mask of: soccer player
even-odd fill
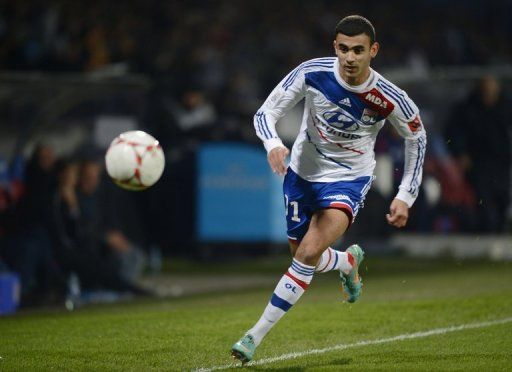
[[[386,216],[388,224],[399,228],[406,225],[410,208],[418,195],[426,146],[426,136],[417,107],[405,92],[390,82],[370,67],[371,60],[376,57],[379,49],[373,25],[363,16],[353,15],[342,19],[336,27],[333,45],[336,57],[318,58],[304,62],[288,74],[275,88],[254,117],[254,126],[268,153],[268,161],[273,172],[285,176],[283,185],[287,220],[287,232],[293,257],[291,265],[278,283],[260,319],[232,348],[232,355],[244,363],[252,359],[255,350],[267,333],[299,299],[308,287],[315,272],[339,271],[346,299],[350,302],[356,301],[361,294],[362,282],[358,272],[364,253],[358,245],[352,245],[344,252],[335,251],[329,246],[343,235],[355,218],[372,183],[375,164],[374,147],[377,134],[387,119],[405,139],[405,170],[399,189]],[[289,167],[284,162],[290,151],[284,146],[275,129],[276,122],[291,108],[305,97],[305,105],[301,128],[292,149]]]

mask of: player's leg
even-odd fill
[[[336,250],[330,247],[328,247],[322,254],[315,268],[315,273],[326,273],[335,270],[342,272],[348,275],[354,266],[354,259],[352,255],[349,251],[344,251],[344,252]],[[299,242],[290,240],[289,242],[289,246],[292,257],[294,257],[299,245]]]
[[[349,225],[349,220],[347,215],[339,209],[330,208],[328,209],[320,209],[313,215],[306,234],[300,243],[294,257],[302,263],[316,267],[322,255],[332,243],[341,236],[345,232]]]
[[[295,303],[302,295],[308,287],[312,279],[315,269],[315,265],[306,265],[293,258],[291,265],[282,277],[275,288],[270,300],[264,310],[260,318],[252,328],[236,343],[232,346],[232,355],[244,363],[251,360],[255,350],[265,336],[270,330]]]
[[[344,232],[348,225],[348,217],[342,212],[335,209],[328,209],[324,210],[320,210],[313,215],[306,234],[299,244],[291,265],[281,279],[274,291],[272,298],[260,319],[252,329],[247,332],[254,337],[255,344],[258,345],[274,324],[293,306],[306,290],[312,279],[317,261],[322,252]]]
[[[349,302],[354,302],[360,297],[362,286],[362,282],[358,272],[358,268],[364,257],[364,251],[358,245],[354,244],[349,247],[346,251],[342,252],[328,247],[322,254],[315,268],[315,273],[324,273],[335,270],[339,271],[344,291],[345,299]],[[290,242],[290,251],[294,257],[299,245],[299,244],[295,242]]]
[[[345,275],[349,275],[357,263],[356,257],[351,253],[352,248],[350,248],[345,251],[339,251],[332,248],[328,247],[322,254],[316,266],[315,272],[324,273],[335,270],[340,272]],[[349,222],[349,228],[351,220],[353,219],[351,211],[344,208],[335,208],[338,209],[347,215]]]
[[[299,299],[308,287],[313,277],[316,264],[323,251],[345,231],[349,223],[348,217],[341,211],[336,209],[318,210],[313,216],[307,232],[300,243],[290,266],[277,285],[271,298],[258,322],[248,331],[244,337],[233,346],[232,351],[233,356],[244,362],[251,360],[255,349],[270,330]]]
[[[349,220],[349,226],[353,221],[362,205],[366,194],[370,187],[373,177],[363,177],[350,181],[344,181],[329,183],[310,183],[310,194],[314,196],[314,200],[307,200],[311,209],[315,210],[331,208],[338,209],[346,214]],[[322,253],[314,271],[323,273],[335,270],[340,271],[343,281],[346,282],[345,276],[354,275],[354,271],[362,260],[364,254],[361,248],[355,245],[342,252],[329,247]],[[293,257],[299,245],[298,237],[302,235],[296,232],[292,221],[288,221],[291,253]],[[288,190],[293,195],[294,187],[288,187],[285,192]],[[297,209],[300,214],[303,208],[300,202]],[[349,301],[354,301],[354,296],[349,294]],[[309,226],[309,220],[308,225],[301,228],[304,232]],[[351,280],[347,282],[350,287]]]
[[[307,233],[298,248],[295,257],[299,262],[303,262],[309,264],[316,262],[329,250],[332,243],[345,232],[349,225],[349,215],[342,210],[331,208],[321,210],[314,214]],[[364,257],[364,251],[357,245],[352,245],[343,253],[343,259],[346,259],[346,271],[340,269],[340,274],[346,298],[348,302],[354,302],[360,297],[362,286],[362,282],[358,272],[358,268]]]
[[[270,330],[295,303],[302,295],[308,287],[312,279],[315,269],[315,265],[306,265],[293,258],[291,265],[282,277],[275,288],[271,297],[260,318],[252,328],[248,330],[244,336],[232,346],[232,355],[244,363],[251,360],[255,350],[265,336]]]
[[[315,272],[320,273],[326,273],[335,270],[348,274],[353,268],[354,263],[354,259],[349,251],[344,251],[344,252],[336,250],[330,247],[328,247],[323,253],[320,258],[316,266]]]
[[[324,208],[320,207],[316,213],[311,213],[311,208],[321,196],[315,188],[315,184],[304,180],[297,176],[293,171],[289,170],[285,178],[284,186],[285,204],[288,228],[287,230],[290,241],[290,249],[293,255],[297,256],[297,252],[301,252],[298,256],[293,259],[291,265],[276,287],[270,301],[256,325],[248,331],[244,337],[232,346],[232,355],[243,362],[251,360],[255,350],[263,338],[273,326],[293,305],[301,296],[310,283],[319,260],[323,253],[337,238],[343,234],[349,225],[351,215],[328,205]]]
[[[291,265],[278,283],[262,315],[258,321],[232,348],[232,355],[244,363],[251,360],[255,349],[274,324],[278,321],[295,302],[308,286],[316,267],[302,264],[293,259]],[[293,258],[301,240],[306,233],[312,216],[310,208],[311,183],[302,179],[289,168],[284,180],[283,187],[287,226],[287,231]]]
[[[338,209],[346,214],[351,224],[354,221],[360,209],[362,208],[365,197],[372,183],[373,177],[361,177],[353,180],[328,183],[318,183],[313,186],[314,195],[317,197],[313,205],[313,209],[334,208]],[[346,298],[349,302],[353,302],[357,300],[361,293],[362,283],[358,273],[358,269],[364,257],[364,251],[357,245],[352,245],[345,252],[341,252],[328,248],[322,255],[317,266],[317,272],[325,272],[333,270],[339,270]]]
[[[292,257],[294,257],[299,245],[299,242],[297,241],[291,241],[290,239],[289,243],[289,247],[290,251]]]

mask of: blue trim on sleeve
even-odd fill
[[[265,121],[265,125],[262,119],[262,116],[264,119],[264,113],[260,112],[259,111],[256,115],[257,119],[256,119],[258,123],[258,127],[260,128],[260,133],[266,138],[264,139],[268,139],[272,138],[272,135],[269,129],[268,129],[268,125],[266,125],[266,119]],[[267,136],[267,132],[268,130],[268,135]]]
[[[411,187],[409,188],[409,192],[414,195],[416,195],[419,182],[418,181],[421,168],[422,168],[425,154],[426,147],[421,138],[419,138],[418,141],[418,154],[413,175],[411,182]]]
[[[334,58],[328,58],[324,59],[318,59],[307,62],[305,62],[297,67],[297,68],[290,73],[288,77],[283,84],[282,87],[286,90],[292,85],[295,79],[300,72],[306,68],[315,67],[322,67],[329,68],[334,66]]]
[[[380,88],[386,93],[388,94],[395,99],[395,100],[399,105],[407,120],[411,119],[414,114],[414,112],[412,109],[401,95],[394,90],[380,83],[383,81],[379,81],[376,85]]]

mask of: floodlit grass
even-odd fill
[[[230,365],[229,347],[258,319],[270,296],[273,286],[263,288],[227,293],[200,295],[163,301],[151,300],[119,305],[87,307],[75,312],[55,311],[22,312],[12,317],[0,318],[0,370],[187,370]],[[512,264],[460,263],[402,260],[369,260],[364,276],[365,288],[361,301],[352,305],[342,302],[336,273],[317,274],[308,292],[271,332],[256,352],[255,360],[338,345],[381,339],[408,333],[512,317]],[[332,370],[402,370],[506,370],[512,367],[512,322],[407,340],[357,347],[248,367],[247,370],[302,371]],[[264,273],[278,280],[289,259],[261,263]],[[259,263],[247,266],[237,265],[237,272],[258,270]],[[224,274],[231,271],[229,265],[214,265]]]

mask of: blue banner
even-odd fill
[[[228,241],[253,242],[259,241],[274,242],[287,242],[282,189],[282,178],[273,174],[268,165],[265,151],[258,147],[237,143],[205,144],[200,150],[198,155],[197,230],[198,239],[203,242]]]

